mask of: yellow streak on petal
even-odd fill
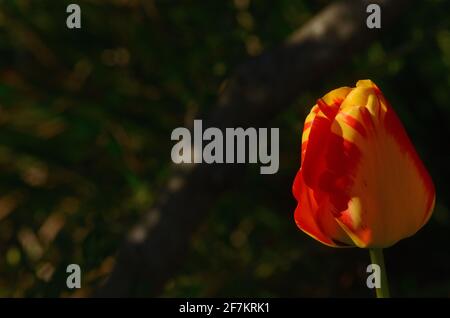
[[[341,87],[331,91],[322,97],[322,99],[326,102],[324,103],[330,104],[334,103],[335,100],[344,100],[347,96],[353,89],[349,87]]]
[[[361,80],[357,81],[356,86],[357,87],[373,87],[378,88],[376,84],[372,81],[369,79],[364,79],[366,80]]]
[[[315,105],[307,116],[305,120],[304,125],[305,126],[309,125],[309,127],[303,130],[302,137],[302,143],[308,140],[311,127],[310,126],[317,114],[318,108],[318,107],[319,106]]]
[[[362,248],[366,248],[367,246],[367,244],[363,241],[353,232],[343,223],[338,219],[336,219],[336,221],[346,233],[357,247]]]
[[[365,141],[365,137],[358,131],[353,127],[346,122],[343,117],[345,116],[349,116],[362,124],[367,133],[367,128],[362,123],[361,113],[360,111],[361,107],[353,107],[339,113],[337,115],[334,122],[332,123],[331,128],[332,133],[342,137],[346,140],[350,141],[354,143],[358,146],[362,146]]]
[[[349,93],[343,102],[341,106],[341,111],[346,109],[355,107],[356,106],[365,106],[367,105],[367,101],[370,95],[375,95],[375,91],[374,88],[370,87],[356,87]]]

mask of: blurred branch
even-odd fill
[[[303,92],[307,91],[322,79],[332,75],[334,70],[350,61],[354,53],[366,46],[378,34],[386,31],[388,26],[400,12],[406,0],[362,1],[348,0],[335,2],[326,8],[295,33],[281,46],[249,61],[238,68],[226,84],[220,95],[215,109],[203,125],[222,128],[229,127],[263,126],[273,117],[285,109]],[[225,189],[242,175],[242,165],[188,165],[176,167],[165,192],[157,203],[132,230],[121,246],[114,269],[104,285],[97,291],[96,296],[112,297],[139,295],[138,285],[146,284],[150,293],[157,296],[166,281],[176,272],[187,253],[191,235],[220,194]],[[371,30],[366,27],[366,7],[368,3],[378,3],[382,8],[382,30]]]
[[[0,8],[0,16],[7,32],[18,44],[21,47],[30,53],[41,65],[55,69],[61,69],[61,64],[56,55],[46,44],[33,29],[29,27],[19,19],[15,19],[4,10]]]

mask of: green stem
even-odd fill
[[[381,271],[380,276],[381,274],[381,283],[380,288],[376,288],[376,292],[377,298],[389,298],[390,296],[389,292],[389,288],[385,265],[384,260],[383,252],[382,248],[374,248],[369,250],[372,264],[376,264],[380,267]]]

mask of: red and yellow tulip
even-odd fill
[[[357,81],[356,88],[342,87],[328,93],[317,101],[306,118],[302,137],[301,160],[301,167],[296,176],[293,186],[293,193],[298,202],[295,212],[295,221],[299,228],[320,242],[333,247],[354,246],[365,248],[381,248],[391,246],[400,240],[416,233],[430,218],[435,202],[435,191],[431,178],[417,154],[399,119],[377,86],[370,80]]]

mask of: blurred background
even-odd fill
[[[260,0],[198,1],[78,0],[82,10],[82,30],[66,29],[66,6],[73,1],[2,0],[0,4],[0,297],[87,297],[101,285],[113,268],[117,251],[126,233],[155,201],[170,176],[170,134],[174,128],[187,125],[197,114],[208,113],[216,102],[221,86],[236,66],[278,45],[331,1],[264,1]],[[259,165],[249,165],[238,185],[223,192],[190,240],[190,250],[181,267],[166,283],[159,296],[373,297],[374,293],[365,286],[369,256],[366,250],[327,248],[296,229],[292,216],[296,203],[291,194],[291,184],[298,167],[300,138],[304,117],[317,98],[337,86],[353,86],[358,79],[369,78],[378,84],[401,118],[421,157],[430,171],[437,189],[436,209],[429,223],[415,236],[399,243],[385,252],[392,295],[407,297],[450,297],[449,209],[450,177],[450,2],[442,0],[411,2],[382,36],[352,57],[351,61],[322,81],[317,89],[306,92],[269,124],[280,129],[280,169],[277,175],[260,176]],[[70,290],[66,287],[66,266],[72,263],[80,264],[82,271],[82,289]]]

